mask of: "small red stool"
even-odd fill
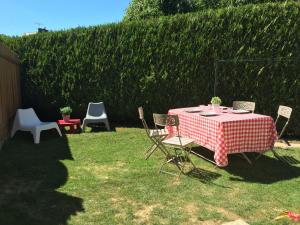
[[[81,123],[80,119],[70,119],[69,121],[59,120],[57,122],[58,125],[63,128],[67,126],[71,127],[70,128],[70,132],[73,133],[74,133],[75,129],[75,127],[76,125],[76,129],[79,130],[80,130],[80,127]]]

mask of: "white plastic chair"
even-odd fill
[[[40,143],[40,132],[44,130],[55,129],[57,130],[60,136],[62,136],[61,132],[56,122],[41,122],[32,108],[27,108],[29,109],[18,109],[14,120],[13,127],[11,133],[11,137],[13,137],[18,130],[25,131],[30,131],[33,136],[35,145]]]
[[[87,112],[86,116],[83,121],[82,130],[85,131],[85,126],[86,128],[87,124],[93,123],[97,123],[101,122],[104,123],[108,131],[110,128],[109,123],[103,102],[95,103],[90,102],[88,106]]]

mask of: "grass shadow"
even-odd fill
[[[281,161],[290,165],[296,165],[300,164],[300,161],[292,156],[290,155],[284,155],[277,153],[280,151],[278,151],[279,149],[284,151],[285,152],[289,152],[289,150],[284,148],[279,148],[276,150],[275,148],[274,152],[274,156]]]
[[[206,170],[200,168],[196,168],[185,174],[190,177],[198,180],[203,183],[210,183],[215,180],[219,178],[221,175],[217,173]]]
[[[90,132],[116,132],[116,126],[114,124],[110,124],[110,130],[107,130],[104,124],[105,123],[91,123],[86,126],[90,128]]]
[[[232,154],[228,155],[229,165],[223,169],[236,177],[229,178],[232,180],[258,183],[269,184],[277,182],[284,180],[294,179],[300,176],[300,168],[294,165],[300,164],[298,160],[291,156],[280,156],[280,159],[263,155],[256,161],[257,153],[246,153],[252,162],[252,166],[239,154]],[[192,150],[199,154],[212,161],[214,160],[214,152],[202,147],[196,147]]]
[[[200,158],[204,157],[205,158],[211,161],[214,161],[214,152],[207,149],[201,146],[196,146],[198,147],[194,147],[192,148],[193,154],[194,156]],[[201,155],[202,157],[198,156]],[[197,155],[198,153],[199,155]]]
[[[184,172],[184,174],[190,177],[198,180],[203,183],[210,183],[214,180],[215,180],[221,176],[220,174],[203,169],[196,167],[197,168],[193,168],[191,161],[183,156],[178,156],[173,158],[175,159],[171,161],[168,163],[175,165],[179,162],[185,162],[186,164],[185,168],[186,167],[192,167],[188,172]]]
[[[280,160],[266,155],[262,155],[259,159],[255,160],[258,154],[254,153],[248,153],[248,156],[252,159],[253,164],[251,165],[235,155],[230,155],[230,162],[229,166],[225,167],[224,169],[231,174],[241,178],[235,178],[237,177],[229,178],[232,180],[249,182],[266,184],[270,184],[281,181],[286,180],[297,178],[300,176],[300,168],[283,162]]]
[[[292,156],[286,156],[288,155],[281,156],[279,155],[275,157],[279,158],[278,159],[290,165],[296,165],[300,164],[300,161]]]
[[[71,215],[75,215],[76,213],[84,210],[82,205],[83,199],[72,196],[57,191],[55,190],[65,184],[68,178],[68,170],[59,160],[73,160],[68,144],[68,140],[65,136],[58,138],[56,134],[50,132],[46,134],[42,132],[41,143],[37,145],[33,144],[32,135],[28,132],[18,132],[14,138],[6,143],[3,149],[0,153],[0,209],[0,224],[11,225],[11,224],[26,225],[38,225],[42,224],[57,225],[66,224]]]

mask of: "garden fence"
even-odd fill
[[[9,135],[13,119],[17,109],[21,104],[20,81],[20,64],[17,55],[9,49],[0,43],[0,150],[4,141]]]

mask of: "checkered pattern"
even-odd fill
[[[252,113],[244,114],[222,113],[217,116],[205,117],[198,114],[200,113],[188,113],[192,110],[198,110],[209,111],[204,107],[194,108],[186,108],[169,110],[169,114],[175,114],[179,116],[180,123],[179,127],[181,136],[190,138],[194,140],[194,142],[215,152],[214,155],[214,160],[218,166],[223,167],[228,165],[228,161],[227,154],[233,153],[252,152],[263,152],[272,149],[277,138],[276,128],[272,117]],[[175,128],[168,127],[170,137],[176,134]]]

